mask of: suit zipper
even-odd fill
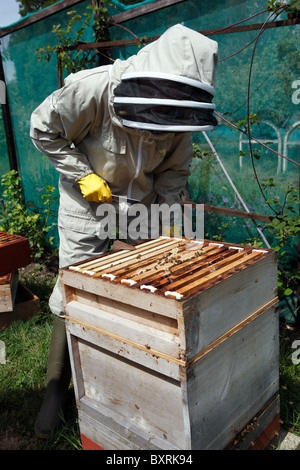
[[[144,138],[141,136],[139,141],[138,150],[138,158],[137,165],[134,177],[131,180],[128,187],[127,193],[127,197],[128,199],[131,198],[132,191],[132,187],[134,180],[136,180],[138,177],[141,169],[142,157],[142,146]]]

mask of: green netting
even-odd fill
[[[57,189],[58,175],[48,159],[35,149],[29,136],[30,118],[32,112],[48,95],[58,88],[58,75],[55,55],[51,58],[50,62],[38,61],[37,50],[48,43],[52,46],[56,44],[55,37],[52,31],[53,25],[68,23],[67,9],[61,12],[9,34],[1,38],[1,50],[14,135],[18,166],[24,189],[26,202],[29,208],[42,211],[43,207],[41,196],[45,191],[46,185],[54,185]],[[0,120],[0,162],[1,174],[9,170],[6,143],[1,138],[4,132]],[[76,12],[83,13],[91,2],[87,1],[76,5]],[[88,42],[93,40],[92,31],[84,39]],[[57,203],[52,210],[57,213]]]
[[[10,170],[9,159],[6,141],[6,137],[5,133],[3,115],[2,111],[2,107],[0,107],[0,175],[4,174]],[[1,192],[1,187],[0,189],[0,194]]]
[[[46,184],[57,185],[57,175],[48,160],[35,149],[29,137],[29,123],[31,113],[42,100],[58,87],[58,79],[55,56],[48,63],[38,62],[35,51],[48,43],[55,44],[55,37],[51,31],[54,24],[63,24],[70,9],[83,13],[91,1],[83,2],[5,36],[0,40],[14,132],[18,163],[25,191],[25,198],[29,205],[41,206],[41,193]],[[258,114],[260,124],[252,124],[253,135],[267,143],[272,148],[299,162],[299,139],[300,104],[296,94],[300,78],[299,25],[266,29],[259,39],[256,48],[251,72],[249,112]],[[118,26],[110,27],[111,40],[160,35],[170,26],[179,23],[199,31],[223,28],[264,10],[266,1],[223,0],[207,1],[189,0],[127,21]],[[260,31],[254,30],[245,32],[209,35],[219,43],[219,61],[216,79],[216,97],[217,111],[233,124],[246,117],[248,111],[247,102],[250,66],[255,40]],[[273,215],[260,191],[249,155],[249,143],[246,137],[220,120],[218,128],[208,136],[225,166],[238,192],[252,212]],[[189,180],[190,196],[193,201],[244,210],[217,160],[202,134],[195,134],[194,139],[196,146],[210,155],[192,161],[192,172]],[[283,200],[284,194],[281,190],[289,181],[299,188],[299,167],[266,150],[258,144],[252,143],[253,153],[261,159],[254,158],[258,179],[273,178],[276,185],[270,194]],[[206,232],[212,238],[222,234],[227,241],[241,243],[251,237],[258,236],[258,231],[251,220],[212,214],[206,216]],[[8,171],[8,158],[2,120],[0,115],[0,173]],[[139,50],[138,45],[111,49],[111,57],[125,59]],[[116,8],[109,10],[112,15],[136,7],[115,1]],[[242,24],[263,23],[269,14],[263,12]],[[92,28],[83,40],[93,41]],[[295,255],[296,243],[291,249],[291,258]],[[285,19],[288,15],[284,14],[276,20]],[[271,244],[273,239],[266,233],[268,239]],[[240,152],[245,152],[244,156],[238,156]],[[151,3],[147,0],[141,4]],[[244,50],[235,54],[249,44]]]
[[[257,113],[260,122],[252,125],[252,135],[276,151],[285,155],[299,163],[300,127],[295,127],[300,120],[300,107],[293,98],[294,88],[300,72],[299,25],[294,26],[266,29],[258,39],[251,67],[251,63],[256,37],[260,34],[259,30],[213,35],[207,35],[219,43],[219,60],[216,77],[216,94],[214,100],[217,106],[216,110],[230,122],[235,123],[245,118],[248,113]],[[219,119],[219,125],[213,133],[209,133],[209,139],[231,178],[237,192],[250,211],[262,214],[275,215],[266,203],[264,195],[268,198],[274,197],[283,202],[285,194],[282,190],[288,182],[299,188],[299,171],[298,166],[279,157],[255,142],[252,142],[254,169],[250,158],[248,138]],[[264,1],[255,2],[255,10],[252,2],[235,0],[217,1],[187,1],[157,12],[150,13],[140,18],[134,18],[122,24],[130,33],[125,34],[118,26],[111,28],[111,38],[116,39],[130,38],[133,34],[140,37],[160,35],[165,29],[179,22],[190,28],[203,31],[226,27],[260,12],[242,24],[265,23],[270,13],[265,12],[266,5]],[[246,211],[203,135],[199,133],[193,136],[194,144],[206,154],[205,158],[193,160],[191,176],[189,180],[190,196],[193,201]],[[221,237],[230,242],[242,243],[254,237],[261,238],[252,220],[212,213],[205,216],[205,230],[209,237]],[[273,178],[275,186],[269,191],[261,193],[255,174],[261,183],[266,179]],[[135,45],[117,51],[118,56],[125,59],[139,50]],[[295,260],[297,239],[291,248],[290,257]],[[250,68],[251,72],[249,109],[247,103]],[[273,240],[271,235],[265,230],[266,239],[272,244]],[[287,15],[283,13],[276,21],[286,19]],[[259,222],[259,228],[265,225]],[[240,53],[234,54],[244,48]]]

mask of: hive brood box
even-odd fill
[[[81,434],[105,449],[222,449],[229,445],[250,420],[272,403],[265,426],[278,414],[278,402],[274,400],[278,392],[278,316],[276,312],[277,273],[276,256],[272,250],[259,250],[249,247],[183,239],[161,237],[136,245],[134,250],[122,250],[106,254],[59,270],[64,299],[67,331]]]

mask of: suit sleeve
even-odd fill
[[[49,157],[56,170],[69,180],[75,182],[92,172],[88,159],[76,146],[90,131],[97,117],[97,106],[95,101],[95,97],[82,81],[78,81],[65,86],[61,89],[54,92],[41,103],[33,113],[31,117],[30,136],[36,148]]]

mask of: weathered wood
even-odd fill
[[[228,244],[163,237],[136,245],[134,250],[115,251],[59,270],[64,298],[67,332],[81,433],[103,449],[224,449],[232,440],[278,391],[278,356],[277,269],[275,252]]]
[[[138,366],[145,367],[155,370],[162,375],[180,381],[180,366],[185,364],[185,362],[167,355],[152,350],[143,345],[130,341],[125,338],[109,334],[105,331],[86,324],[84,324],[66,317],[66,325],[68,334],[78,339],[76,347],[78,348],[81,344],[91,343],[96,350],[100,344],[103,349],[124,359],[130,360]],[[79,363],[79,367],[82,367],[81,362],[80,351],[77,351],[78,357],[80,357]]]
[[[79,322],[89,328],[92,328],[113,338],[121,340],[145,350],[149,350],[155,354],[156,351],[165,354],[174,358],[180,359],[180,352],[178,335],[163,331],[156,327],[145,325],[139,322],[110,313],[109,315],[100,308],[88,307],[73,300],[66,307],[66,318],[72,318],[73,321]]]
[[[6,328],[13,322],[18,320],[25,321],[32,317],[38,313],[40,309],[40,302],[39,298],[28,289],[20,282],[18,284],[14,306],[13,311],[4,312],[0,312],[0,331]]]
[[[234,438],[230,444],[225,448],[228,450],[262,450],[267,446],[278,431],[280,427],[280,400],[279,395],[277,392],[251,419],[244,427]]]
[[[107,315],[111,314],[139,323],[139,324],[149,326],[174,335],[178,335],[178,324],[176,318],[172,318],[143,309],[140,307],[135,307],[127,303],[123,303],[116,300],[112,300],[102,296],[84,291],[80,289],[72,289],[69,287],[70,294],[68,298],[68,302],[75,300],[82,305],[89,306],[105,311]]]
[[[236,433],[234,430],[241,430],[246,424],[279,389],[279,377],[278,364],[279,358],[278,343],[275,339],[278,334],[278,315],[274,308],[271,308],[264,313],[209,351],[187,370],[187,396],[192,432],[191,449],[208,449],[212,450],[223,449],[229,443]]]
[[[71,341],[76,344],[78,361],[72,361],[75,368],[76,386],[81,392],[77,396],[79,410],[94,418],[94,428],[87,427],[86,418],[82,415],[83,425],[81,430],[87,437],[106,449],[129,448],[133,445],[147,449],[147,441],[154,449],[223,449],[234,437],[237,430],[241,430],[248,422],[278,390],[278,347],[276,339],[278,323],[278,316],[272,307],[246,325],[233,333],[228,339],[213,347],[198,360],[185,368],[181,368],[175,380],[166,374],[166,370],[137,366],[141,361],[140,354],[128,355],[129,347],[112,350],[113,343],[109,346],[98,337],[93,336],[86,325],[79,334],[68,322],[68,334]],[[117,435],[122,437],[114,444]],[[102,433],[108,428],[106,438]],[[135,440],[127,438],[135,435]]]
[[[100,256],[88,261],[74,265],[60,271],[61,277],[65,278],[64,284],[68,284],[66,276],[71,280],[72,271],[85,275],[79,279],[85,283],[87,290],[91,291],[87,284],[98,278],[111,280],[114,284],[127,284],[132,287],[132,296],[135,296],[136,288],[148,290],[157,294],[172,295],[181,294],[178,299],[187,298],[194,295],[194,290],[199,288],[203,285],[209,285],[213,281],[219,282],[272,253],[272,250],[259,250],[247,247],[233,246],[224,243],[220,244],[209,242],[191,241],[184,239],[176,239],[161,237],[157,240],[142,244],[134,251],[123,251]],[[207,257],[213,254],[220,254],[212,258]],[[101,282],[97,285],[101,287]]]

